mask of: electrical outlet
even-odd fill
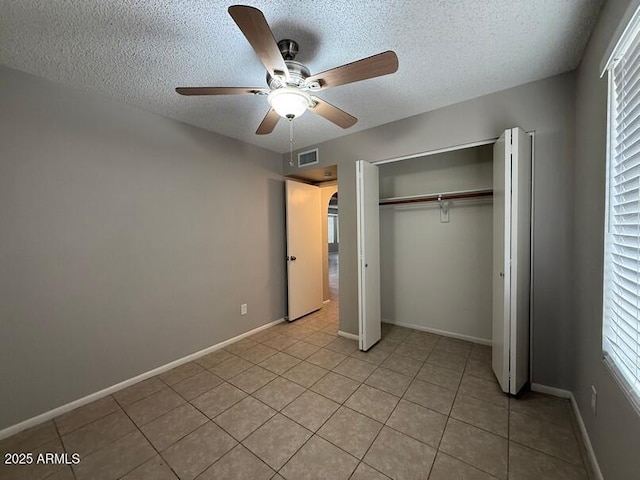
[[[593,414],[594,415],[596,415],[597,411],[597,392],[595,388],[592,384],[591,388],[592,392],[591,401],[591,406]]]
[[[241,307],[241,315],[246,315],[247,313],[247,304],[242,304]]]

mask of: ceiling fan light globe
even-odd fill
[[[268,101],[270,105],[281,117],[290,119],[299,117],[313,104],[310,96],[307,93],[292,87],[285,87],[269,92]]]

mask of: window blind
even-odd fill
[[[609,67],[609,136],[606,233],[605,238],[603,348],[606,357],[637,408],[640,404],[640,156],[640,41],[636,21],[636,27],[626,32],[618,45],[622,45]]]

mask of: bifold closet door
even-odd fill
[[[286,193],[287,270],[288,292],[288,320],[292,321],[316,310],[322,308],[322,246],[321,201],[320,191],[318,187],[286,179],[285,185]]]
[[[492,368],[503,391],[509,392],[510,318],[509,314],[510,308],[510,249],[508,248],[510,240],[510,213],[511,201],[505,196],[511,189],[511,169],[510,146],[507,137],[510,131],[502,134],[494,146],[493,173],[493,245],[492,260],[493,264],[492,311]]]
[[[512,186],[511,207],[512,216],[511,229],[511,322],[510,343],[511,347],[510,364],[511,375],[510,384],[510,393],[517,394],[529,380],[530,310],[531,284],[531,209],[532,187],[532,155],[531,136],[519,128],[512,128],[511,133],[512,149]]]
[[[380,270],[379,198],[379,180],[378,167],[366,161],[356,161],[356,202],[357,224],[358,274],[359,349],[365,351],[381,339]]]
[[[493,315],[492,367],[503,391],[514,395],[529,381],[529,318],[531,265],[530,261],[531,215],[531,168],[532,162],[531,137],[520,128],[513,128],[505,131],[494,146],[493,253]]]

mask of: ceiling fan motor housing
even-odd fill
[[[288,60],[294,60],[296,55],[298,52],[298,44],[294,40],[288,39],[283,39],[278,42],[278,47],[285,61]]]
[[[310,72],[308,68],[301,63],[293,60],[298,52],[298,44],[294,40],[288,39],[284,39],[278,42],[278,46],[289,72],[290,79],[288,82],[282,77],[278,75],[273,76],[267,72],[267,84],[271,90],[273,90],[287,86],[300,87],[304,86],[306,78],[310,76]]]
[[[267,83],[270,89],[272,90],[286,86],[290,86],[299,87],[304,85],[306,78],[310,76],[310,71],[306,66],[298,62],[291,60],[286,60],[285,62],[289,71],[290,80],[288,82],[283,78],[279,76],[273,76],[267,72]]]

